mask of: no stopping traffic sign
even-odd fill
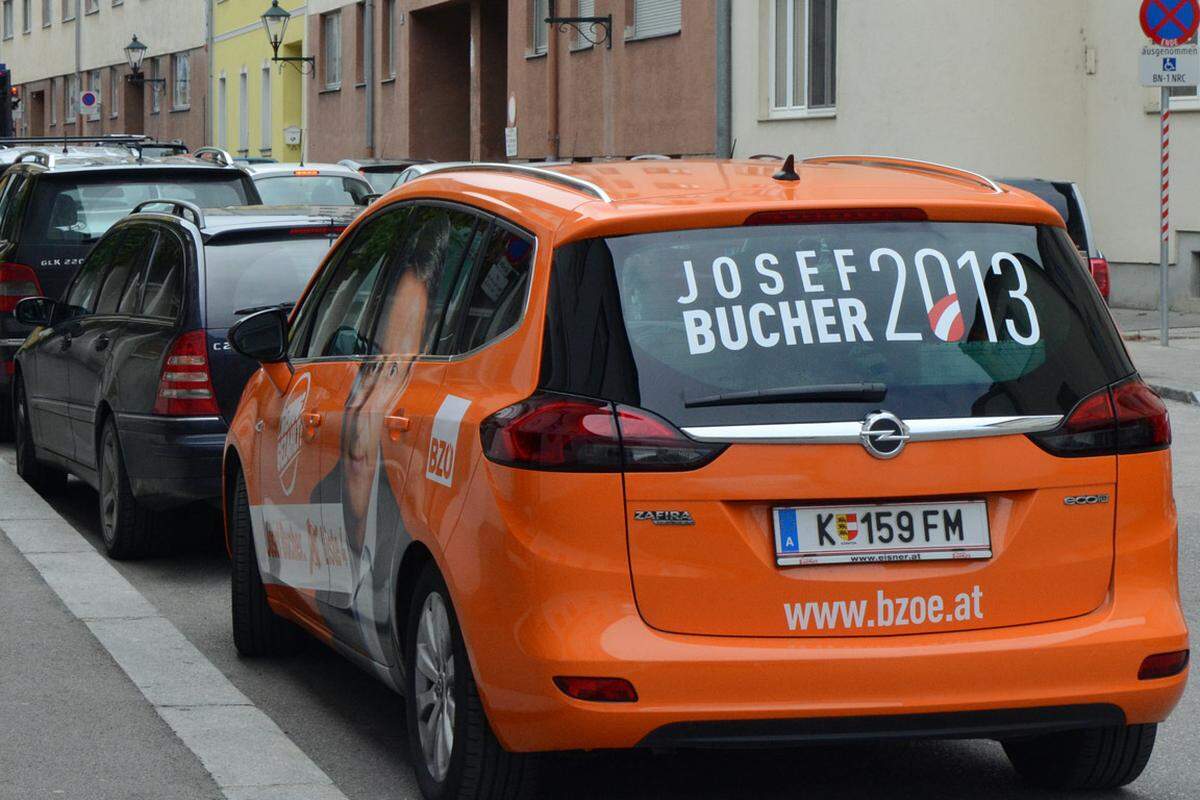
[[[1190,41],[1200,27],[1200,2],[1196,0],[1143,0],[1140,12],[1141,27],[1147,36],[1160,46],[1172,47]]]

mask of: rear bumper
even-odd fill
[[[218,502],[221,494],[220,472],[227,427],[220,417],[186,417],[176,418],[129,414],[117,414],[117,424],[126,468],[135,498],[153,508],[167,508],[197,501]]]

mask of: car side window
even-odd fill
[[[527,236],[498,223],[494,226],[486,247],[460,285],[462,295],[451,302],[438,343],[440,353],[454,355],[472,351],[505,333],[520,321],[530,281],[534,244]]]
[[[11,172],[0,178],[0,238],[11,241],[15,233],[17,218],[17,212],[21,204],[25,189],[28,183],[28,178],[22,173]]]
[[[95,304],[101,280],[106,273],[106,267],[113,259],[125,235],[125,229],[115,231],[101,239],[88,255],[67,292],[65,301],[70,310],[68,315],[73,316],[84,313],[92,313],[95,309]]]
[[[186,266],[184,246],[178,236],[172,233],[165,232],[160,235],[153,255],[145,270],[145,281],[140,310],[140,316],[173,320],[177,318],[183,304],[184,278]]]
[[[319,299],[311,319],[312,331],[304,354],[309,358],[345,357],[370,354],[369,327],[374,307],[373,298],[378,279],[395,252],[395,247],[408,208],[401,206],[387,209],[362,224],[346,247],[344,252],[333,265],[328,279],[323,282]]]
[[[485,231],[488,224],[469,212],[438,206],[416,206],[408,218],[398,260],[388,278],[388,283],[381,302],[379,320],[374,333],[374,345],[379,352],[394,355],[414,356],[433,352],[441,321],[463,268],[470,255],[477,228]]]
[[[138,226],[127,229],[104,272],[95,309],[96,314],[115,314],[130,278],[134,276],[146,259],[154,232],[146,227]]]

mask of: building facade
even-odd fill
[[[304,66],[299,62],[274,62],[272,49],[260,18],[270,4],[261,0],[214,0],[212,11],[212,63],[210,94],[213,108],[211,140],[215,145],[236,155],[271,158],[281,161],[298,161],[302,153],[305,118]],[[279,50],[279,57],[301,57],[305,55],[306,7],[303,0],[284,0],[280,6],[292,14]]]
[[[882,0],[735,0],[731,28],[732,129],[738,155],[795,153],[798,157],[837,153],[899,155],[959,165],[993,176],[1069,179],[1081,185],[1098,242],[1111,264],[1113,305],[1152,307],[1158,300],[1159,158],[1159,91],[1140,86],[1137,59],[1145,38],[1138,24],[1139,0],[1033,0],[933,2]],[[1200,184],[1190,178],[1200,167],[1200,100],[1193,89],[1172,98],[1171,289],[1175,308],[1200,308]]]
[[[21,136],[56,136],[143,133],[165,139],[181,139],[193,147],[206,143],[207,83],[206,0],[0,0],[0,59],[8,63],[20,92],[21,106],[16,128]],[[143,64],[144,77],[163,79],[163,83],[132,83],[124,49],[135,34],[149,48]],[[80,93],[87,88],[99,92],[100,106],[89,113],[80,113]]]

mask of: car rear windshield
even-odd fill
[[[67,175],[43,177],[37,184],[22,239],[30,243],[55,244],[79,244],[97,239],[117,221],[130,213],[137,204],[150,199],[184,200],[203,208],[216,208],[255,202],[248,195],[245,181],[238,173],[208,170],[188,173],[175,171],[157,174],[140,171],[128,177]]]
[[[209,242],[205,250],[205,273],[207,328],[228,328],[239,318],[255,311],[281,304],[295,303],[334,240],[332,236],[294,235],[284,234],[262,234],[249,238],[245,235],[219,237]]]
[[[916,222],[874,222],[762,226],[670,232],[591,240],[565,246],[556,251],[542,377],[544,387],[641,405],[683,425],[856,420],[881,407],[908,419],[1065,414],[1084,396],[1131,373],[1132,367],[1108,315],[1063,229],[1007,224]]]
[[[356,205],[370,192],[364,183],[357,179],[333,175],[318,175],[306,176],[285,175],[259,178],[255,183],[265,205]]]
[[[379,193],[385,193],[395,186],[400,173],[405,169],[402,167],[392,167],[390,168],[382,168],[368,169],[363,171],[363,176],[370,184],[374,192]]]

